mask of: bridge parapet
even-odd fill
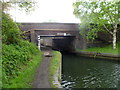
[[[25,31],[32,30],[46,30],[44,31],[48,30],[52,31],[50,30],[59,31],[65,31],[63,30],[67,31],[65,30],[70,31],[80,30],[79,29],[79,24],[75,23],[21,23],[22,26],[20,26],[21,30]]]

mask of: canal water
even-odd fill
[[[120,62],[110,60],[102,59],[96,59],[87,57],[83,57],[71,54],[63,54],[62,67],[62,86],[65,88],[120,88]]]

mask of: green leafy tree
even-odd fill
[[[9,10],[9,8],[14,7],[14,5],[20,6],[19,7],[27,12],[31,11],[32,9],[33,8],[34,8],[35,3],[33,2],[30,1],[32,0],[3,0],[1,1],[0,2],[1,4],[2,2],[2,42],[6,44],[9,44],[18,43],[21,37],[20,36],[21,32],[19,28],[18,27],[18,26],[12,19],[9,14],[8,14],[5,12]]]
[[[11,44],[18,43],[20,38],[20,30],[17,25],[10,17],[8,14],[3,13],[2,16],[2,42],[6,44]]]
[[[20,7],[18,8],[27,12],[29,12],[33,10],[34,10],[35,6],[36,6],[36,2],[34,2],[31,0],[1,0],[0,3],[2,3],[2,11],[6,11],[10,9],[10,7],[14,7],[17,6]]]
[[[119,15],[120,7],[119,9],[120,5],[120,2],[112,1],[103,0],[99,0],[95,2],[94,0],[94,2],[90,0],[84,1],[80,0],[78,1],[74,3],[73,2],[74,12],[75,16],[81,20],[81,22],[80,26],[82,30],[82,34],[83,33],[88,33],[86,34],[87,38],[91,39],[95,39],[97,36],[97,32],[102,31],[108,32],[111,36],[112,34],[113,39],[112,41],[113,45],[113,49],[116,49],[117,34],[118,28],[119,30],[118,26],[120,18]],[[89,29],[91,30],[89,30],[86,32],[86,29]]]

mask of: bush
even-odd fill
[[[10,80],[14,78],[19,75],[22,71],[22,67],[27,65],[27,64],[31,59],[32,61],[33,56],[38,55],[36,54],[40,52],[39,51],[36,46],[35,44],[34,46],[34,44],[27,41],[21,39],[20,32],[21,34],[20,30],[17,25],[10,17],[8,14],[2,13],[2,43],[3,41],[2,48],[2,73],[3,71],[2,76],[3,86],[7,85],[5,84],[10,84]]]
[[[12,78],[17,77],[15,76],[19,75],[20,71],[22,65],[27,65],[27,62],[31,60],[33,55],[36,55],[39,51],[35,45],[31,43],[30,43],[27,41],[21,40],[19,43],[19,45],[15,44],[11,44],[9,45],[3,44],[2,47],[3,51],[2,56],[2,63],[3,69],[2,67],[3,71],[3,84],[8,83],[8,81]]]
[[[30,41],[25,40],[21,40],[19,43],[19,45],[16,45],[20,47],[21,47],[22,51],[26,52],[30,52],[30,54],[36,54],[37,51],[38,53],[38,49],[35,44],[28,42]]]
[[[2,13],[2,42],[8,44],[18,43],[20,39],[20,30],[15,22],[12,20],[8,14]]]

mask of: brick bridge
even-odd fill
[[[79,28],[78,24],[72,23],[20,23],[23,25],[21,26],[20,27],[22,31],[27,31],[25,32],[26,34],[24,35],[27,35],[27,39],[29,39],[29,40],[37,45],[38,45],[39,48],[44,47],[52,47],[54,49],[62,51],[72,51],[76,49],[74,48],[84,48],[85,44],[84,46],[84,41],[82,37],[79,33]]]

